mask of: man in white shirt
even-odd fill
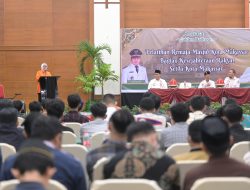
[[[229,76],[225,78],[224,83],[225,83],[224,87],[227,88],[239,88],[240,86],[239,78],[238,78],[235,76],[236,72],[234,69],[230,69],[228,75]]]
[[[189,112],[189,117],[187,121],[187,123],[188,125],[192,123],[193,121],[197,120],[201,120],[207,116],[203,113],[203,111],[205,107],[205,101],[203,97],[201,96],[197,96],[193,97],[190,101],[190,105],[189,107],[192,112],[190,114]]]
[[[205,80],[204,80],[199,84],[198,88],[215,88],[216,86],[215,87],[215,82],[211,80],[210,79],[210,71],[206,71],[204,74],[204,76]]]
[[[141,57],[142,53],[139,49],[132,49],[134,50],[130,51],[131,61],[131,63],[126,67],[122,69],[122,84],[127,83],[131,81],[141,81],[144,83],[148,83],[148,81],[147,72],[145,67],[140,65],[141,61]]]
[[[166,81],[163,79],[161,79],[161,71],[159,70],[155,70],[154,75],[154,79],[153,79],[149,82],[148,89],[154,88],[157,89],[167,89],[168,87]]]

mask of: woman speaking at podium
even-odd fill
[[[41,77],[47,76],[51,76],[51,74],[48,70],[48,66],[47,63],[42,63],[41,66],[41,70],[37,71],[36,76],[36,81],[38,82],[37,87],[38,101],[42,102],[41,101],[41,92],[40,85],[38,81],[40,78]]]

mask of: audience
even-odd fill
[[[63,116],[62,121],[63,122],[77,122],[82,124],[83,123],[89,122],[89,120],[86,116],[82,115],[79,113],[79,109],[81,106],[82,101],[79,95],[77,94],[70,94],[67,99],[69,108],[69,112],[65,115]]]
[[[188,128],[188,142],[191,148],[190,152],[186,153],[180,154],[174,157],[174,159],[177,161],[190,160],[207,160],[208,158],[208,156],[206,152],[202,149],[201,134],[202,120],[196,120],[191,123]]]
[[[39,112],[32,112],[28,114],[24,121],[22,125],[24,128],[24,135],[26,138],[30,138],[31,134],[31,130],[33,122],[40,116],[43,115]]]
[[[57,119],[52,117],[48,117],[41,115],[32,122],[31,134],[30,139],[38,139],[42,140],[49,149],[52,154],[53,154],[56,171],[55,175],[53,175],[53,179],[58,181],[64,185],[65,185],[68,190],[86,190],[86,183],[84,174],[83,169],[79,161],[78,161],[70,155],[60,151],[61,146],[62,134],[62,129],[61,125]],[[8,158],[4,163],[2,167],[1,174],[1,180],[8,180],[13,179],[13,175],[11,173],[11,168],[13,168],[14,163],[18,154]]]
[[[191,170],[188,172],[184,181],[184,190],[190,190],[194,182],[198,179],[206,177],[250,177],[250,166],[244,164],[228,157],[228,151],[230,144],[230,133],[229,128],[226,122],[221,119],[217,117],[208,117],[203,120],[201,130],[201,137],[204,149],[208,154],[209,158],[208,162],[196,168]]]
[[[15,189],[16,190],[45,190],[49,183],[49,179],[54,175],[55,171],[53,156],[49,150],[43,142],[39,140],[27,140],[22,146],[19,152],[13,165],[12,173],[20,182]]]
[[[99,132],[107,132],[108,130],[108,123],[109,122],[105,121],[107,109],[106,105],[105,105],[102,103],[96,103],[91,106],[90,110],[94,118],[94,120],[87,123],[85,123],[81,126],[80,133],[80,137],[83,144],[84,145],[88,147],[90,146],[90,141],[89,141],[93,134]]]
[[[106,114],[107,116],[105,120],[108,121],[109,121],[110,118],[114,112],[120,109],[121,108],[117,106],[117,101],[115,100],[115,96],[112,94],[105,94],[103,98],[103,102],[107,107],[107,112]]]
[[[144,97],[146,98],[142,98],[142,100],[140,102],[140,106],[141,114],[136,115],[134,116],[136,121],[146,121],[150,123],[156,128],[160,129],[165,128],[166,124],[166,117],[165,117],[161,115],[157,115],[153,112],[155,112],[155,103],[153,99],[149,97]]]
[[[6,108],[14,108],[14,105],[12,101],[8,99],[0,99],[0,110]]]
[[[59,99],[52,99],[54,100],[50,100],[47,104],[46,107],[47,115],[49,116],[56,117],[61,123],[61,121],[65,107],[65,105],[63,101]],[[74,133],[73,129],[70,128],[65,126],[61,125],[63,131],[68,131]]]
[[[176,143],[185,143],[187,142],[188,134],[188,125],[186,122],[189,116],[189,111],[187,106],[183,103],[177,103],[171,107],[170,110],[170,111],[172,126],[166,128],[161,131],[161,144],[166,148]]]
[[[229,104],[225,106],[222,111],[223,113],[223,119],[227,122],[229,126],[230,132],[233,138],[233,144],[236,143],[243,141],[249,141],[250,139],[250,134],[246,131],[245,131],[243,127],[240,123],[242,121],[243,117],[243,111],[241,107],[239,105],[235,104]]]
[[[24,105],[22,101],[18,100],[14,100],[13,103],[14,107],[17,109],[18,113],[18,117],[26,118],[25,117],[26,115],[23,109]]]
[[[153,180],[157,182],[160,187],[164,190],[169,190],[180,189],[179,184],[179,172],[178,168],[173,159],[169,157],[163,152],[159,148],[157,134],[154,128],[150,123],[146,122],[137,122],[130,125],[127,131],[127,137],[129,142],[131,142],[131,145],[128,151],[121,152],[112,158],[108,164],[104,166],[104,176],[107,180],[107,178],[143,178]]]
[[[21,144],[24,140],[24,136],[21,129],[19,128],[17,128],[18,123],[17,118],[17,110],[14,108],[8,107],[10,108],[5,108],[1,110],[0,111],[0,143],[5,143],[9,144],[13,146],[17,149],[19,148]]]
[[[30,112],[42,112],[43,110],[41,103],[37,101],[32,101],[34,102],[30,102],[29,107]]]
[[[201,96],[197,96],[193,97],[190,101],[190,105],[189,109],[191,110],[191,113],[189,113],[189,119],[187,121],[188,124],[190,124],[195,120],[200,120],[206,117],[206,116],[203,112],[203,111],[205,107],[205,102],[203,97]]]
[[[122,151],[126,150],[126,144],[127,140],[126,131],[128,126],[133,122],[134,122],[134,118],[132,114],[126,110],[121,109],[121,110],[116,111],[111,117],[108,124],[108,128],[110,132],[109,139],[108,139],[104,142],[102,146],[89,152],[87,155],[87,169],[90,179],[92,179],[93,168],[97,161],[102,158],[104,157],[108,157],[108,158],[112,157],[118,153]]]
[[[211,103],[210,98],[207,96],[202,96],[204,100],[205,104],[205,109],[204,107],[203,113],[206,115],[214,115],[215,114],[215,110],[214,109],[210,107]]]

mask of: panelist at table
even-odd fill
[[[206,71],[205,73],[204,71],[204,78],[206,78],[202,81],[201,82],[198,87],[199,88],[215,88],[216,86],[215,87],[215,82],[212,80],[210,80],[210,71]]]
[[[154,75],[154,79],[151,80],[148,85],[148,89],[154,88],[155,89],[167,89],[168,87],[167,82],[163,79],[161,77],[161,71],[159,70],[155,70]]]
[[[240,83],[239,78],[236,77],[235,74],[236,76],[236,71],[234,69],[230,69],[228,75],[229,76],[225,78],[224,83],[225,83],[224,87],[227,88],[238,88],[240,87]]]

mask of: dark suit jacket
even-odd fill
[[[246,132],[241,124],[234,124],[234,125],[230,127],[230,132],[234,139],[234,143],[237,143],[243,141],[248,141],[250,140],[249,136],[250,137],[249,133],[248,132],[247,130]]]

